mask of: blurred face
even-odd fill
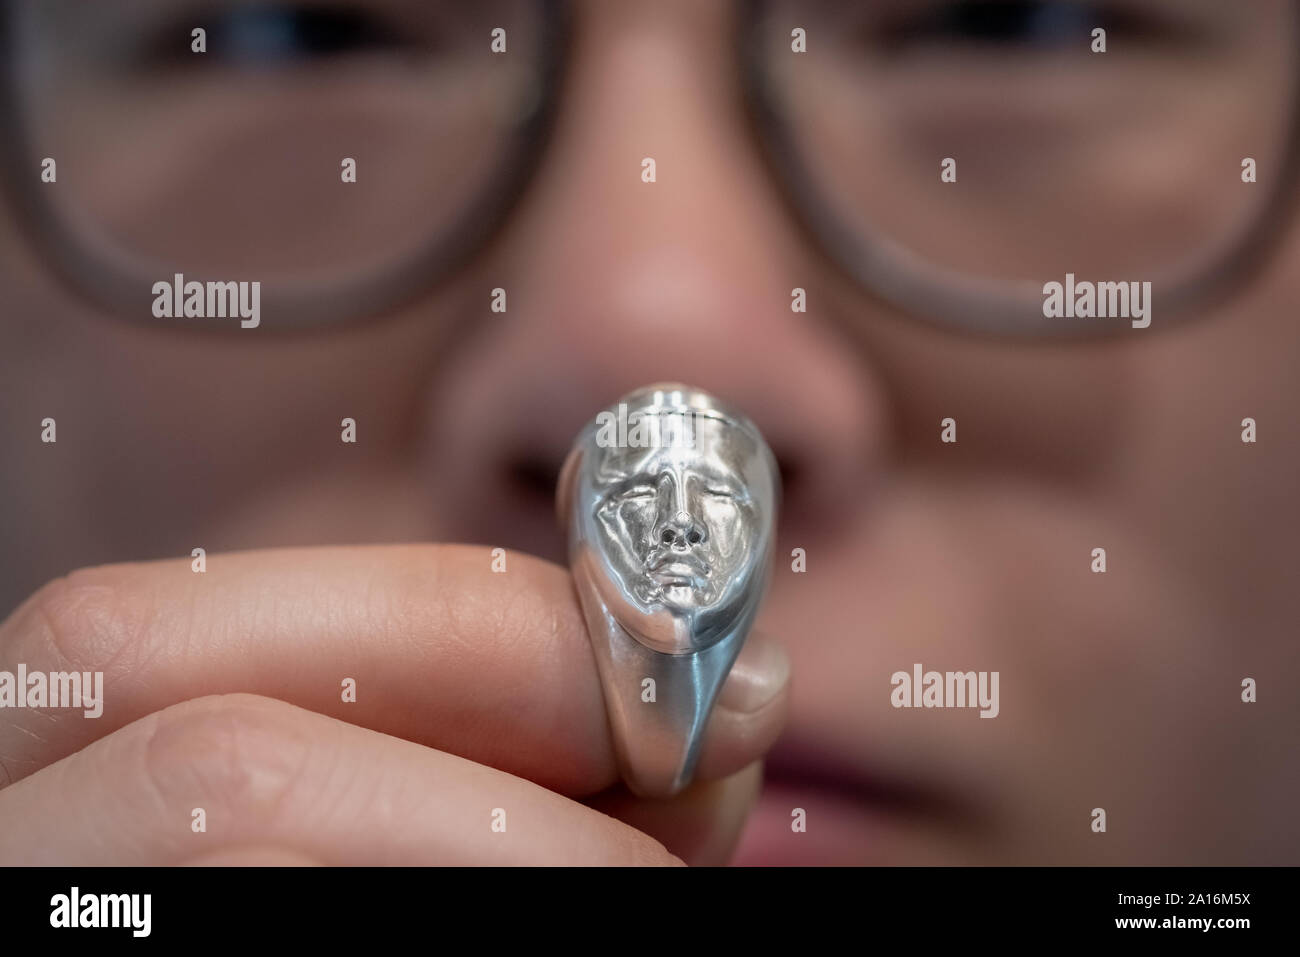
[[[797,223],[746,122],[731,57],[735,10],[728,2],[590,2],[575,5],[574,40],[556,130],[526,191],[493,241],[443,281],[367,323],[280,335],[265,299],[261,329],[214,336],[179,323],[124,324],[71,293],[35,253],[15,214],[0,219],[0,429],[6,454],[2,586],[7,612],[45,580],[88,564],[278,545],[425,540],[519,548],[562,563],[565,543],[552,509],[556,477],[575,433],[613,397],[653,381],[686,381],[722,397],[756,421],[780,463],[784,490],[773,581],[757,625],[786,641],[793,657],[793,713],[739,853],[740,862],[1254,864],[1295,861],[1300,771],[1294,759],[1296,651],[1300,376],[1300,235],[1292,220],[1241,288],[1186,325],[1164,324],[1157,293],[1151,327],[1100,340],[1019,341],[932,326],[864,291]],[[871,222],[948,273],[1038,279],[1144,280],[1134,255],[1153,248],[1152,271],[1225,232],[1285,171],[1261,160],[1258,184],[1240,180],[1242,157],[1278,157],[1270,95],[1262,64],[1282,47],[1255,46],[1237,4],[1149,4],[1140,42],[1054,67],[1027,56],[1007,75],[957,18],[875,23],[866,34],[886,52],[911,37],[929,37],[907,57],[877,57],[859,74],[828,74],[850,35],[817,30],[809,7],[808,70],[788,90],[839,91],[801,112],[827,197],[852,224]],[[603,549],[637,598],[687,616],[720,607],[752,526],[725,457],[614,456],[599,514]],[[961,708],[894,708],[890,675],[927,670],[999,672],[1001,711],[993,721]],[[436,192],[414,191],[386,213],[398,246]],[[401,171],[359,164],[358,187],[422,173],[408,151]],[[185,115],[233,122],[255,108],[238,96]],[[195,251],[214,235],[177,200],[167,224],[189,226]],[[363,150],[358,137],[321,151],[333,189],[340,158]],[[1169,77],[1203,80],[1190,115],[1162,96],[1188,87]],[[258,279],[255,257],[199,279]],[[57,418],[59,444],[30,450],[44,417]],[[1086,166],[1086,182],[1053,177],[1055,157]],[[429,190],[450,157],[430,143]],[[277,215],[323,216],[306,196]],[[1095,78],[1110,56],[1133,82]],[[339,443],[342,418],[357,422],[357,443]],[[807,833],[790,831],[792,808],[807,810]],[[957,159],[957,182],[940,181],[942,158]],[[1258,702],[1242,702],[1244,679],[1258,682]],[[807,311],[791,310],[793,287],[806,291]],[[495,288],[509,295],[505,312],[489,308]],[[1241,441],[1246,417],[1257,422],[1257,442]],[[1107,832],[1093,831],[1094,808],[1106,809]],[[123,199],[146,182],[115,179]],[[656,181],[642,181],[644,158],[655,159]]]

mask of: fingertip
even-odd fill
[[[791,668],[790,658],[782,643],[772,636],[762,631],[755,631],[748,638],[719,694],[717,708],[743,714],[754,714],[767,707],[784,694],[790,680]]]
[[[696,773],[698,779],[711,780],[732,775],[762,758],[775,743],[784,728],[789,706],[791,683],[790,659],[782,644],[772,636],[756,631],[747,642],[721,691],[706,732]]]

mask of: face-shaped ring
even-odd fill
[[[768,579],[780,489],[774,458],[756,427],[747,418],[706,393],[680,385],[657,385],[638,390],[597,415],[579,435],[562,475],[558,492],[560,513],[567,526],[571,567],[599,664],[606,700],[628,783],[639,793],[673,793],[689,781],[704,721],[754,619]]]

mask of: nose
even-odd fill
[[[591,4],[586,30],[576,45],[566,106],[542,168],[485,272],[484,311],[429,390],[430,493],[456,506],[448,536],[523,548],[551,558],[563,554],[551,507],[556,476],[576,432],[599,410],[634,388],[656,381],[678,381],[705,389],[746,412],[762,430],[783,469],[785,517],[833,512],[838,523],[862,496],[881,439],[881,385],[846,337],[816,316],[818,267],[789,223],[746,135],[726,59],[726,25],[706,22],[723,5],[673,4],[667,17],[659,5]],[[677,508],[660,533],[686,542],[703,527],[679,521]],[[507,312],[491,315],[485,306],[494,285],[507,289]],[[808,312],[792,311],[793,288],[811,288]],[[643,181],[643,160],[655,159],[655,182]]]
[[[679,551],[685,551],[703,543],[708,537],[707,526],[691,506],[696,503],[689,502],[686,483],[678,476],[666,474],[660,478],[657,503],[659,518],[652,529],[653,543]]]
[[[701,544],[707,537],[706,527],[686,512],[678,512],[669,519],[659,524],[656,537],[660,544],[679,550],[685,550],[689,547]]]

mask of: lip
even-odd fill
[[[694,584],[708,576],[707,572],[698,562],[675,556],[668,556],[654,563],[651,567],[651,574],[663,584],[679,582],[690,584]]]
[[[765,766],[769,780],[782,781],[836,793],[882,807],[901,811],[948,816],[960,814],[965,806],[944,792],[925,782],[909,780],[844,760],[831,753],[824,747],[797,736],[782,741],[770,755]]]
[[[766,759],[763,789],[732,862],[738,866],[846,865],[919,863],[914,853],[907,850],[920,830],[971,826],[979,809],[930,782],[911,780],[843,759],[807,738],[785,738]],[[801,807],[806,815],[807,831],[793,831],[794,813]]]

